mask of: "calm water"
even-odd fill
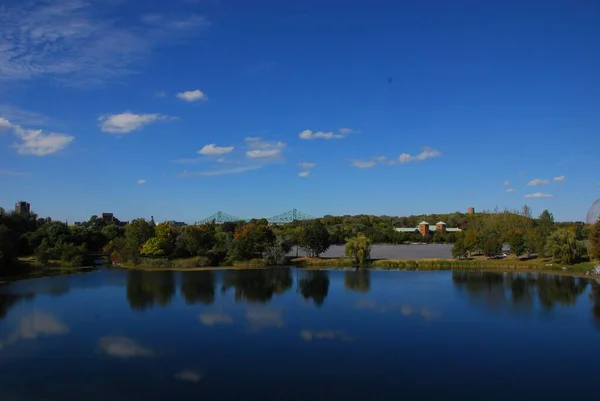
[[[86,274],[29,280],[0,286],[0,398],[4,401],[37,400],[261,400],[399,400],[448,398],[474,400],[574,399],[596,395],[600,353],[600,282],[546,275],[451,272],[400,272],[306,271],[282,268],[269,270],[201,272],[135,272],[103,270]]]

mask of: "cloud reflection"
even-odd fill
[[[222,313],[214,312],[216,313],[203,313],[199,315],[199,318],[202,323],[207,326],[212,326],[218,324],[232,324],[233,322],[232,317],[226,314]]]
[[[358,309],[366,309],[371,310],[376,313],[384,313],[396,311],[400,311],[403,316],[419,315],[427,320],[431,320],[441,317],[441,312],[433,311],[425,307],[417,308],[405,304],[401,305],[378,305],[375,301],[369,300],[361,300],[354,305]]]
[[[353,338],[346,333],[342,331],[332,331],[334,330],[319,331],[303,330],[300,332],[300,336],[303,340],[307,341],[323,339],[338,339],[345,342],[353,341]]]
[[[263,309],[253,308],[247,310],[246,317],[250,325],[254,330],[258,330],[270,327],[274,327],[279,328],[283,327],[285,324],[283,317],[283,311],[279,310],[271,309]]]
[[[127,337],[115,336],[107,336],[99,339],[99,349],[105,354],[109,356],[126,359],[127,358],[152,356],[153,354],[152,350],[143,347]]]
[[[200,372],[189,369],[185,369],[181,371],[177,373],[176,373],[174,377],[179,380],[194,383],[196,383],[203,379],[203,374]]]
[[[57,319],[54,315],[42,312],[33,312],[31,315],[20,318],[17,324],[17,328],[8,338],[5,342],[0,341],[0,350],[7,346],[12,345],[22,340],[34,340],[41,336],[48,336],[65,334],[69,332],[69,328]]]

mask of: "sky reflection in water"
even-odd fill
[[[456,396],[465,399],[525,399],[529,397],[551,399],[589,395],[594,389],[593,381],[581,380],[580,371],[591,371],[599,360],[592,350],[600,344],[600,282],[564,276],[468,272],[311,271],[282,269],[185,272],[154,272],[105,270],[84,274],[22,281],[0,286],[0,389],[3,400],[133,400],[240,397],[265,400],[404,399]]]

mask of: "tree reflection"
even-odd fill
[[[549,309],[553,308],[557,302],[560,305],[574,305],[577,299],[585,290],[587,286],[587,281],[583,279],[568,276],[548,275],[540,275],[537,280],[537,286],[538,296],[541,304],[544,308]]]
[[[363,269],[356,270],[349,270],[344,272],[344,280],[345,288],[352,291],[356,291],[362,293],[367,293],[370,289],[370,271]]]
[[[159,271],[155,272],[139,271],[129,271],[127,278],[127,296],[131,309],[139,311],[152,308],[155,303],[163,307],[169,305],[175,293],[175,286],[174,273],[171,271]]]
[[[600,328],[600,280],[592,280],[591,283],[590,299],[591,299],[593,303],[592,310],[593,315],[597,326]]]
[[[327,297],[330,281],[328,276],[328,272],[319,270],[305,271],[305,275],[299,282],[300,291],[303,297],[308,300],[308,299],[312,298],[315,304],[320,307],[324,302],[325,298]]]
[[[272,269],[248,270],[228,270],[224,272],[222,292],[226,292],[230,287],[235,287],[235,297],[236,303],[240,301],[266,303],[272,298],[273,294],[282,294],[291,288],[293,283],[291,272],[289,268],[274,268]]]
[[[5,291],[0,291],[0,320],[4,319],[12,307],[16,306],[19,303],[24,300],[30,301],[35,298],[35,294],[13,294],[8,291],[4,292]],[[5,288],[8,289],[8,287]]]
[[[199,303],[210,305],[215,301],[215,274],[211,271],[198,271],[196,272],[183,272],[182,274],[181,293],[183,298],[188,305]]]
[[[578,277],[541,274],[540,275],[515,273],[473,272],[456,271],[452,272],[453,281],[457,287],[465,289],[472,299],[494,308],[499,308],[507,305],[520,309],[526,309],[531,308],[536,297],[539,301],[541,306],[546,309],[552,309],[556,304],[566,306],[575,304],[579,296],[584,293],[587,286],[587,280]]]

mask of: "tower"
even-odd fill
[[[15,204],[15,210],[14,210],[16,214],[25,215],[30,213],[30,204],[24,201],[20,201]]]

